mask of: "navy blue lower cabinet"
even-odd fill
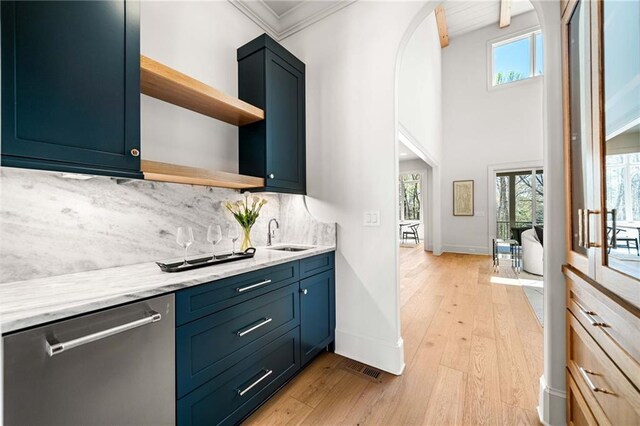
[[[258,270],[239,275],[226,278],[180,291],[176,294],[176,325],[182,325],[194,320],[204,317],[231,306],[254,298],[299,281],[299,262],[295,261]]]
[[[241,421],[267,400],[305,365],[332,343],[335,337],[335,292],[334,253],[330,252],[250,272],[179,291],[176,295],[176,364],[177,424],[182,425],[202,425],[235,424]]]
[[[325,271],[334,269],[335,257],[335,252],[330,252],[306,258],[300,260],[300,279],[308,278],[309,277]]]
[[[310,361],[328,345],[335,340],[335,281],[333,269],[300,281],[301,355],[303,365]]]
[[[177,425],[182,426],[207,426],[223,424],[236,424],[249,414],[297,372],[300,367],[299,342],[299,328],[296,327],[230,368],[212,380],[201,386],[178,401],[177,406]]]
[[[176,335],[177,390],[179,398],[226,370],[245,357],[255,352],[277,336],[297,326],[299,321],[298,283],[289,286],[250,300],[177,328]]]

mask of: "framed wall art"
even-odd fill
[[[474,180],[465,180],[461,181],[453,181],[453,216],[474,216]]]

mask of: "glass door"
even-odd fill
[[[496,236],[500,239],[514,239],[521,243],[520,236],[522,232],[535,226],[544,226],[543,197],[543,169],[530,169],[519,171],[501,172],[496,174]]]
[[[590,256],[590,248],[586,233],[589,220],[584,221],[594,209],[595,203],[594,197],[592,127],[591,88],[592,84],[591,73],[591,37],[590,2],[583,0],[573,4],[574,10],[566,12],[563,21],[564,94],[565,148],[565,167],[568,171],[566,186],[567,200],[567,262],[587,275],[595,276],[595,264]]]
[[[599,260],[598,279],[606,286],[612,287],[618,294],[640,301],[640,217],[640,2],[605,0],[597,3],[599,44],[599,61],[602,71],[598,80],[600,97],[598,101],[599,140],[602,199],[602,210],[606,212],[601,222],[601,238],[604,243]]]

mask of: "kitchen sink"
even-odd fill
[[[313,247],[301,247],[285,246],[281,246],[279,247],[272,247],[268,249],[273,250],[280,251],[293,252],[299,252],[311,249]]]

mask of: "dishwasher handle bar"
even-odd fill
[[[160,321],[162,317],[160,313],[154,311],[150,311],[150,315],[144,318],[124,324],[88,335],[64,342],[57,342],[53,343],[46,339],[46,351],[49,356],[52,357],[70,349],[103,339],[107,337],[111,336],[130,330],[149,324]]]

